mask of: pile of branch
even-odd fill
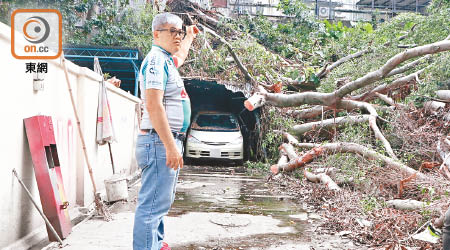
[[[306,92],[293,94],[273,93],[266,91],[257,91],[252,97],[247,100],[246,106],[253,110],[264,105],[271,105],[279,107],[294,107],[306,104],[317,105],[306,110],[294,111],[295,115],[302,118],[313,118],[322,115],[321,120],[293,126],[289,131],[293,134],[300,137],[312,130],[368,122],[375,137],[384,147],[386,154],[380,153],[372,148],[354,143],[338,142],[321,144],[307,143],[301,143],[293,136],[285,132],[283,134],[287,142],[280,146],[280,159],[277,164],[271,166],[271,172],[275,174],[303,167],[304,177],[309,181],[322,183],[328,190],[339,191],[343,190],[333,181],[333,176],[326,173],[314,173],[305,166],[319,157],[340,153],[351,153],[359,155],[369,160],[376,160],[400,176],[405,176],[397,182],[397,198],[404,196],[405,187],[412,182],[416,187],[418,182],[432,183],[432,179],[420,170],[436,166],[435,162],[423,162],[419,171],[406,165],[399,161],[391,145],[378,126],[377,121],[387,122],[378,115],[376,107],[368,101],[379,98],[395,109],[406,110],[410,107],[397,103],[387,95],[389,91],[419,82],[419,77],[427,68],[422,68],[409,75],[400,77],[389,84],[375,84],[385,78],[395,76],[420,65],[424,60],[428,60],[433,54],[450,50],[450,41],[446,40],[406,50],[396,55],[389,60],[380,68],[344,85],[331,93]],[[385,217],[377,222],[370,234],[378,236],[369,240],[379,246],[395,247],[393,246],[419,245],[423,243],[412,243],[409,230],[414,230],[418,228],[418,223],[422,217],[418,212],[423,209],[428,209],[424,202],[417,200],[404,200],[396,199],[386,202],[395,208],[380,210]],[[450,178],[450,138],[443,138],[438,145],[437,149],[442,161],[440,170],[445,177]],[[429,113],[436,113],[447,107],[447,102],[450,98],[450,91],[439,91],[427,108]],[[323,119],[324,110],[345,110],[349,112],[359,110],[364,115],[338,117]],[[351,95],[356,91],[364,88],[368,91],[359,95]],[[416,57],[420,58],[401,67],[396,67],[405,62]],[[398,212],[403,209],[418,210],[413,212]],[[403,219],[396,218],[400,213],[404,214]],[[294,150],[299,150],[299,154]],[[323,74],[326,75],[326,69]]]
[[[373,105],[365,101],[357,101],[357,99],[364,100],[373,93],[383,97],[387,101],[395,105],[381,94],[385,89],[392,85],[399,86],[407,81],[404,77],[386,86],[382,85],[372,86],[372,90],[360,97],[356,98],[351,96],[352,92],[371,85],[376,82],[396,73],[402,72],[413,65],[418,65],[414,62],[399,68],[397,66],[410,59],[422,56],[426,56],[437,53],[450,50],[450,41],[446,39],[445,40],[406,50],[396,55],[390,59],[380,68],[346,84],[331,93],[306,92],[293,94],[273,93],[269,93],[265,91],[259,91],[247,100],[245,106],[251,110],[262,106],[268,104],[279,107],[292,107],[299,106],[304,104],[317,105],[322,108],[348,110],[346,111],[359,110],[369,115],[353,117],[342,117],[294,126],[291,130],[293,134],[300,135],[316,127],[332,126],[347,123],[359,123],[368,121],[370,126],[374,133],[376,139],[381,141],[389,157],[380,154],[361,145],[341,143],[334,143],[325,145],[308,145],[314,149],[295,159],[292,159],[287,163],[272,168],[272,172],[276,173],[277,169],[290,170],[296,167],[302,166],[321,154],[324,149],[331,149],[327,152],[338,151],[346,151],[360,154],[364,156],[369,156],[383,161],[390,166],[395,167],[402,171],[407,171],[410,175],[417,173],[418,178],[426,178],[423,174],[419,173],[415,170],[399,162],[389,142],[383,135],[376,122],[379,117],[376,110]],[[424,69],[408,76],[405,78],[417,77]]]
[[[391,94],[400,91],[403,97],[419,83],[427,68],[421,65],[431,60],[433,54],[450,51],[450,36],[441,41],[420,46],[415,45],[397,45],[395,46],[408,48],[395,55],[379,68],[344,84],[331,93],[323,93],[310,91],[290,94],[280,92],[280,86],[292,86],[300,91],[306,83],[279,76],[282,82],[275,85],[256,81],[257,77],[251,74],[219,26],[220,14],[202,9],[197,5],[186,1],[173,0],[168,3],[171,10],[181,15],[187,24],[197,24],[203,32],[208,33],[226,47],[242,77],[242,82],[251,83],[253,87],[253,94],[244,104],[247,109],[251,111],[266,105],[278,107],[298,107],[306,104],[311,106],[306,109],[293,111],[292,115],[300,119],[316,119],[316,121],[295,125],[283,133],[286,142],[279,147],[280,159],[270,169],[273,175],[280,176],[280,172],[285,172],[300,168],[308,181],[318,183],[331,193],[341,195],[343,188],[337,185],[333,171],[306,167],[317,158],[340,153],[354,154],[369,160],[381,162],[382,167],[402,178],[395,178],[397,196],[391,198],[400,198],[405,195],[406,186],[420,182],[430,183],[430,177],[421,170],[429,165],[437,165],[434,161],[423,163],[419,170],[405,164],[398,159],[401,152],[391,146],[391,143],[380,128],[379,124],[387,121],[378,115],[380,110],[410,110],[408,106],[398,103],[396,97]],[[322,144],[310,143],[300,143],[295,136],[300,138],[311,131],[363,123],[367,123],[373,132],[374,140],[379,142],[382,147],[381,151],[372,146],[336,141]],[[376,221],[373,230],[377,235],[373,240],[378,245],[393,244],[389,237],[397,239],[396,244],[400,245],[399,238],[408,236],[408,229],[417,225],[417,214],[410,215],[407,222],[394,217],[402,214],[396,209],[387,208],[378,212],[387,218]],[[329,73],[341,65],[359,57],[365,56],[373,52],[370,44],[368,48],[349,55],[333,63],[327,63],[317,75],[318,79],[326,78]],[[440,158],[440,170],[443,175],[450,179],[450,138],[443,137],[437,147]],[[450,91],[437,92],[437,97],[426,103],[426,110],[430,115],[447,108],[450,101]],[[419,201],[406,201],[396,200],[391,202],[394,207],[408,207],[412,204],[424,204]],[[370,102],[377,98],[385,102],[388,106],[379,107]],[[339,110],[359,115],[336,116]],[[334,111],[334,117],[324,117],[325,111]],[[402,40],[409,34],[405,34],[396,41]],[[239,31],[226,31],[233,35]],[[413,27],[409,33],[415,31]],[[392,82],[383,82],[392,79]]]

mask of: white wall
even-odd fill
[[[45,86],[43,91],[33,91],[33,74],[25,73],[25,63],[38,61],[16,59],[12,57],[10,47],[10,27],[0,22],[0,75],[1,79],[0,104],[0,159],[3,163],[0,170],[0,248],[5,247],[43,227],[43,220],[35,209],[18,182],[11,172],[14,167],[40,205],[38,189],[36,183],[32,162],[24,126],[23,119],[37,115],[47,115],[52,116],[66,195],[70,204],[70,208],[77,206],[89,206],[93,200],[92,186],[83,156],[75,119],[63,70],[59,59],[48,60],[48,73],[45,77]],[[100,146],[95,143],[98,95],[100,75],[67,61],[70,79],[80,118],[89,156],[98,190],[102,191],[104,187],[104,179],[112,175],[109,153],[107,145]],[[141,100],[123,91],[107,84],[112,116],[118,142],[112,144],[116,172],[121,172],[132,175],[137,169],[134,155],[135,140],[137,132],[137,117],[134,106]],[[22,34],[16,32],[16,39],[22,41]]]

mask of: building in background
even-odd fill
[[[375,20],[381,22],[401,12],[415,12],[425,14],[426,7],[432,0],[304,0],[305,4],[309,5],[318,18],[323,19],[345,21],[370,21]],[[281,11],[276,8],[281,0],[189,0],[198,4],[205,9],[218,11],[227,17],[243,15],[262,15],[273,19],[284,18],[285,16]]]

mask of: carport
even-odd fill
[[[185,88],[190,98],[191,102],[192,113],[191,118],[195,116],[198,111],[211,111],[230,112],[236,115],[238,118],[244,140],[244,159],[253,158],[256,152],[259,132],[259,109],[251,112],[244,107],[244,102],[250,94],[245,88],[236,85],[217,83],[216,81],[195,79],[196,78],[184,78]]]
[[[244,107],[243,103],[250,95],[250,89],[252,88],[244,83],[240,84],[236,83],[218,83],[213,80],[201,80],[197,78],[184,78],[185,88],[190,98],[191,102],[192,113],[191,120],[200,111],[214,111],[229,112],[235,114],[238,119],[244,140],[244,159],[254,159],[256,154],[259,137],[259,110],[250,112]],[[121,89],[128,91],[140,97],[140,91],[137,78],[142,58],[138,50],[134,48],[114,47],[88,46],[82,46],[68,45],[63,48],[66,57],[77,65],[93,69],[93,63],[94,57],[98,57],[104,73],[108,73],[122,80]]]

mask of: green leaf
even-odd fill
[[[316,87],[319,86],[320,80],[315,74],[312,74],[310,77],[309,81],[314,83],[314,84]]]

